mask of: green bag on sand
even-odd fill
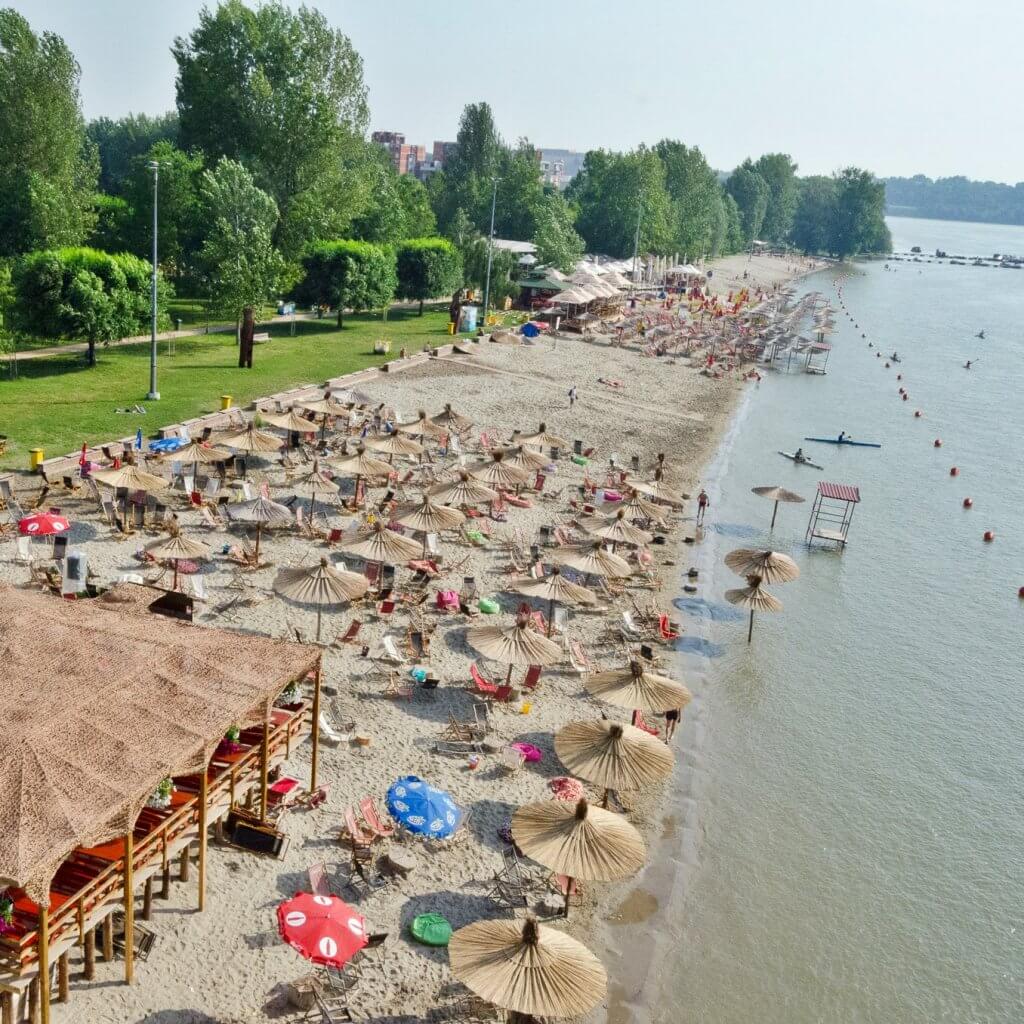
[[[478,610],[484,614],[495,614],[499,612],[499,606],[497,601],[487,598],[481,598],[478,604]]]
[[[570,458],[572,462],[577,465],[585,466],[589,464],[589,460],[585,457],[580,455],[574,455]]]
[[[484,537],[481,532],[474,530],[466,530],[466,536],[476,543],[484,543]]]
[[[416,940],[426,945],[438,947],[447,946],[452,934],[452,927],[445,917],[436,913],[425,913],[415,917],[411,924],[411,933]]]

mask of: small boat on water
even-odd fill
[[[782,451],[778,451],[779,454],[799,465],[805,465],[819,470],[823,470],[823,466],[814,463],[805,458],[798,459],[794,453]]]
[[[878,443],[873,443],[850,440],[845,438],[841,439],[838,438],[804,437],[804,440],[837,445],[845,445],[863,447],[877,448],[881,449],[882,445]]]

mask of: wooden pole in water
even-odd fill
[[[318,661],[314,676],[314,688],[312,714],[313,719],[312,728],[312,743],[310,789],[311,794],[316,791],[318,782],[319,738],[319,722],[321,693],[322,659]]]
[[[777,499],[774,504],[772,520],[771,521],[770,529],[773,529],[775,524],[779,502]]]
[[[207,841],[208,766],[204,765],[203,771],[200,777],[200,785],[198,814],[199,844],[198,881],[198,910],[202,912],[205,908],[206,884],[206,865]]]
[[[754,610],[751,608],[750,615],[748,633],[748,644],[752,643],[751,642],[754,617]]]
[[[134,974],[134,900],[133,895],[134,841],[133,829],[129,829],[124,838],[124,947],[125,969],[125,983],[129,985],[133,984]]]
[[[41,1024],[50,1024],[50,988],[49,965],[49,942],[48,899],[39,905],[38,920],[37,950],[38,960],[38,983],[40,1014]]]

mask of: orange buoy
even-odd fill
[[[983,535],[983,540],[986,542],[990,542],[994,541],[995,537],[995,533],[991,530],[986,530]]]
[[[936,438],[932,445],[936,448],[941,448],[942,446],[942,440],[937,438]]]
[[[963,499],[962,504],[963,508],[968,509],[973,506],[973,500],[969,496]]]
[[[919,418],[923,415],[922,414],[921,410],[915,410],[914,415],[915,418]]]
[[[959,468],[955,466],[950,468],[949,475],[952,477],[958,476],[959,472]]]

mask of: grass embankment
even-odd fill
[[[158,368],[159,402],[148,403],[149,343],[98,350],[98,366],[86,368],[81,352],[18,362],[18,378],[11,380],[5,365],[0,378],[0,434],[7,434],[7,453],[0,458],[0,466],[27,468],[29,448],[44,448],[47,458],[73,451],[78,447],[129,435],[140,426],[148,437],[160,427],[218,409],[221,394],[231,394],[236,405],[303,383],[315,383],[395,358],[402,347],[413,353],[429,342],[439,344],[447,339],[447,313],[436,308],[418,317],[413,309],[398,307],[384,323],[379,315],[346,315],[344,329],[337,329],[333,320],[305,321],[287,322],[260,326],[271,334],[272,342],[256,346],[253,370],[239,369],[233,334],[200,335],[177,340],[170,356],[167,342],[160,342]],[[391,355],[374,355],[373,344],[381,338],[391,342]],[[145,406],[148,414],[118,414],[115,409]]]

